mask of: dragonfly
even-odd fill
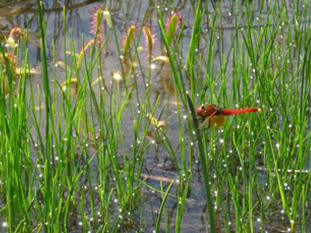
[[[203,105],[199,106],[196,110],[196,114],[201,122],[201,126],[209,126],[207,127],[214,126],[220,127],[224,124],[225,120],[225,116],[230,115],[238,114],[242,113],[255,112],[261,111],[261,109],[256,107],[253,107],[241,109],[224,109],[214,104],[209,104],[211,105]]]

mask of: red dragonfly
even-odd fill
[[[220,127],[224,124],[225,118],[224,116],[250,112],[256,112],[261,111],[261,109],[256,107],[247,108],[243,109],[224,109],[220,107],[213,104],[209,105],[203,105],[199,106],[196,110],[196,114],[200,119],[202,123],[201,126],[215,126]]]

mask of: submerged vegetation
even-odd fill
[[[24,4],[21,9],[9,3],[0,4],[0,12],[6,12],[5,18],[0,18],[0,232],[171,232],[306,232],[311,228],[310,197],[311,113],[311,34],[310,3],[306,1],[177,1],[160,1],[154,5],[143,1],[135,0],[121,2],[105,1],[101,4],[88,1],[61,6],[39,1]],[[215,124],[222,128],[200,126],[197,118],[201,116],[204,104],[215,104],[221,107],[218,115],[230,115],[240,112],[257,112],[246,114],[215,118]],[[82,32],[72,25],[72,13],[83,15]],[[50,15],[58,17],[57,26],[51,24]],[[23,15],[25,23],[16,24]]]

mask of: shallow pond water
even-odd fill
[[[182,139],[178,135],[178,116],[177,111],[181,110],[181,116],[187,116],[183,107],[174,95],[175,89],[170,66],[159,61],[152,61],[150,103],[158,105],[153,115],[157,117],[161,116],[167,121],[166,136],[172,149],[175,153],[179,166],[193,167],[189,174],[182,174],[186,181],[179,180],[175,160],[168,152],[168,146],[160,139],[158,143],[153,136],[154,130],[150,127],[145,143],[153,143],[144,153],[141,178],[145,179],[146,185],[140,185],[139,192],[142,200],[118,227],[120,232],[154,232],[157,215],[163,198],[157,190],[166,189],[174,179],[175,182],[166,201],[164,219],[160,224],[161,232],[175,231],[179,202],[176,197],[181,190],[179,183],[189,183],[179,232],[209,232],[208,213],[202,170],[199,160],[198,152],[188,134]],[[47,0],[42,2],[45,9],[44,15],[46,23],[46,43],[49,73],[56,75],[57,82],[64,83],[67,71],[60,65],[66,60],[70,66],[70,55],[64,56],[64,50],[80,51],[87,42],[94,37],[91,31],[92,18],[102,2],[93,0],[69,1]],[[236,6],[230,1],[204,1],[208,6],[206,16],[202,18],[201,28],[202,34],[196,53],[197,57],[204,56],[209,48],[214,48],[213,73],[216,77],[227,76],[229,81],[223,85],[220,78],[215,81],[214,91],[219,93],[223,87],[230,89],[234,78],[240,74],[235,74],[235,61],[232,55],[232,41],[235,35],[240,35],[242,41],[241,31],[249,31],[250,20],[244,11],[246,7],[240,2]],[[133,23],[139,26],[144,22],[153,28],[156,41],[153,51],[153,58],[164,54],[161,32],[158,24],[157,7],[159,5],[166,19],[172,12],[178,12],[182,17],[184,23],[181,38],[175,55],[182,68],[186,63],[195,18],[192,1],[155,1],[131,0],[127,1],[106,1],[116,28],[116,37],[121,39],[127,27]],[[211,153],[210,162],[214,161],[210,169],[212,194],[215,202],[215,223],[217,232],[236,232],[236,218],[235,205],[245,205],[245,203],[233,203],[230,182],[235,179],[251,180],[253,170],[249,169],[246,174],[240,175],[240,152],[235,149],[236,145],[230,141],[224,146],[223,138],[228,136],[223,130],[214,128],[203,132],[210,141],[206,144]],[[0,12],[7,12],[0,15],[0,37],[7,34],[14,25],[29,29],[29,64],[38,72],[32,78],[32,85],[42,87],[41,73],[40,32],[36,1],[1,1]],[[255,209],[252,214],[254,232],[285,232],[292,227],[284,213],[280,197],[273,197],[274,202],[270,203],[270,194],[264,194],[275,184],[267,183],[271,180],[265,169],[260,170],[264,163],[260,156],[265,144],[260,141],[254,147],[256,152],[250,152],[259,157],[256,163],[258,167],[256,174],[262,193],[254,192],[253,196],[255,205],[266,205],[264,214]],[[145,86],[142,76],[149,72],[146,51],[140,51],[140,68],[135,71],[137,82],[130,81],[135,93],[131,98],[132,106],[125,106],[122,116],[122,132],[116,132],[123,137],[123,145],[117,148],[117,153],[120,158],[121,169],[124,161],[122,156],[130,153],[134,138],[133,125],[133,112],[137,118],[142,110],[139,105],[145,97]],[[104,37],[109,38],[103,52],[102,74],[94,71],[91,78],[93,81],[101,75],[105,78],[105,88],[112,94],[118,90],[125,91],[124,83],[115,84],[113,80],[114,72],[120,72],[119,51],[114,39],[114,34],[107,23],[102,26]],[[100,230],[103,223],[102,213],[96,207],[101,201],[94,178],[91,184],[85,175],[79,181],[80,187],[85,186],[84,197],[88,200],[85,205],[85,215],[94,216],[94,210],[98,210],[98,218],[93,221],[92,231]],[[270,9],[259,1],[253,3],[252,24],[255,31],[267,26],[266,22]],[[70,210],[68,228],[69,232],[81,232],[81,210]],[[249,189],[246,183],[242,180],[237,182],[235,194],[248,195]],[[286,26],[292,28],[295,20],[290,12],[291,2],[288,1],[289,10],[284,19]],[[111,225],[118,214],[118,203],[111,203]],[[207,61],[203,60],[194,65],[198,75],[204,77],[205,68],[199,67]],[[89,164],[96,177],[100,176],[96,158]],[[36,145],[32,147],[31,161],[35,165],[38,158]],[[218,158],[218,151],[226,150],[231,160],[228,164],[224,157]],[[43,106],[41,126],[43,136],[45,133],[44,108]],[[207,91],[204,98],[218,101],[217,97]],[[102,89],[95,85],[94,90],[95,98],[99,98]],[[100,111],[110,111],[111,103],[107,98],[105,108]],[[35,103],[39,106],[39,94],[34,87]],[[279,32],[278,37],[287,39],[286,29]],[[240,128],[234,117],[230,118],[233,128]],[[35,141],[38,140],[36,128],[32,128],[31,132]],[[183,133],[188,132],[187,119],[182,119],[184,124]],[[253,77],[257,74],[250,72],[249,86],[253,86]],[[89,157],[93,156],[96,150],[90,144]],[[65,24],[62,9],[65,4],[67,9]],[[249,222],[247,211],[240,221]],[[217,17],[216,26],[211,25],[211,17]],[[216,39],[213,44],[209,42],[212,33]],[[111,173],[108,183],[115,183]],[[5,217],[0,213],[0,222],[5,222]],[[307,218],[306,227],[311,227],[311,221]],[[99,125],[98,119],[93,119],[95,127]],[[144,47],[144,42],[142,38],[138,46]],[[76,197],[78,201],[81,197],[81,193],[77,192]],[[0,198],[0,210],[5,205]],[[66,38],[64,41],[64,23],[66,27]],[[180,149],[182,140],[187,145]],[[239,104],[231,100],[230,104],[234,106]],[[277,22],[271,20],[271,28]],[[182,153],[186,157],[184,162],[181,158]],[[93,110],[88,101],[89,112]],[[279,119],[281,125],[286,119]],[[243,154],[248,155],[248,147]],[[55,87],[52,77],[51,86]],[[227,168],[231,177],[227,177]],[[86,164],[81,160],[81,167]],[[228,57],[227,62],[221,59]],[[245,161],[246,167],[248,163],[247,157]],[[145,130],[140,129],[141,135]],[[116,198],[114,193],[111,198]],[[85,62],[89,62],[89,56]],[[297,66],[295,60],[293,66]],[[254,200],[260,199],[259,203]],[[247,232],[247,227],[243,230]]]

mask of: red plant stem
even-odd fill
[[[223,113],[221,114],[226,115],[230,115],[242,113],[252,112],[256,112],[261,110],[260,108],[252,107],[253,108],[239,109],[223,109]]]

